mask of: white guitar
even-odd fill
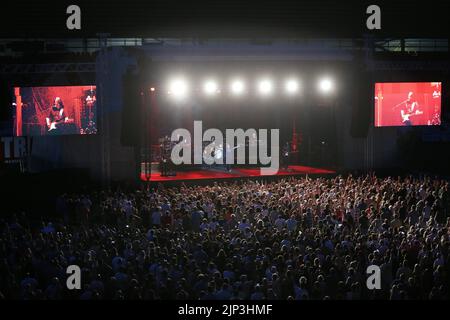
[[[409,113],[404,113],[403,110],[401,115],[402,119],[402,122],[405,122],[410,120],[410,117],[418,115],[422,115],[423,113],[423,111],[417,110],[415,112]]]
[[[217,147],[209,145],[208,148],[205,148],[203,153],[205,159],[209,159],[210,161],[214,161],[214,159],[219,160],[223,158],[224,157],[223,148],[221,145]],[[228,151],[234,150],[240,147],[240,145],[232,147],[228,147]]]
[[[48,132],[50,132],[54,130],[58,129],[58,126],[71,123],[74,123],[74,119],[70,119],[66,117],[63,121],[55,122],[51,122],[49,126],[48,127]]]

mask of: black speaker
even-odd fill
[[[353,82],[354,84],[352,111],[351,127],[350,132],[351,136],[355,138],[363,138],[367,137],[368,131],[370,126],[371,118],[371,113],[374,109],[374,84],[370,76],[367,72],[363,72],[358,75],[356,80]]]
[[[0,122],[4,121],[8,121],[11,120],[12,115],[12,111],[13,109],[11,104],[13,103],[12,96],[13,96],[12,87],[8,85],[9,84],[5,81],[0,79]]]
[[[143,109],[143,98],[144,100],[143,92],[141,88],[140,80],[138,76],[127,72],[123,79],[123,95],[122,118],[121,143],[124,146],[139,146],[141,143],[141,137]]]

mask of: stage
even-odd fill
[[[261,175],[259,168],[235,168],[230,172],[214,168],[211,169],[180,171],[174,176],[161,177],[160,172],[152,172],[149,176],[144,173],[141,174],[141,181],[158,182],[176,181],[199,180],[233,179],[240,178],[269,177],[273,177],[274,175],[267,176]],[[324,169],[305,166],[289,166],[288,170],[284,169],[279,171],[275,176],[293,176],[316,175],[324,175],[335,174],[335,171]]]

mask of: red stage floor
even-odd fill
[[[259,168],[234,168],[230,173],[214,169],[208,170],[185,171],[177,172],[177,176],[161,177],[159,172],[155,173],[151,173],[150,178],[151,182],[179,181],[188,180],[217,179],[237,178],[254,177],[262,176],[260,172]],[[335,171],[304,166],[289,166],[289,170],[280,170],[276,176],[291,176],[311,174],[334,174]],[[140,176],[143,181],[147,181],[145,174],[144,173]]]

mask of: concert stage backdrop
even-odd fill
[[[441,124],[441,82],[418,82],[412,83],[408,82],[400,83],[375,83],[375,127],[394,126],[435,126]]]
[[[76,134],[97,134],[97,126],[96,93],[96,86],[65,86],[43,87],[26,87],[22,88],[18,87],[14,88],[14,101],[13,105],[15,110],[13,118],[13,130],[15,136],[30,136],[53,135]]]

